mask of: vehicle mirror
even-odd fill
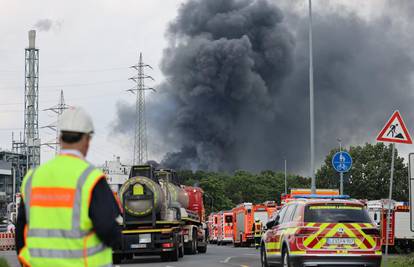
[[[280,216],[279,214],[278,214],[275,219],[275,225],[278,225],[279,224]]]
[[[271,220],[272,221],[268,221],[266,224],[266,229],[270,229],[275,225],[275,221]]]

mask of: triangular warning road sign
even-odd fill
[[[412,144],[412,140],[410,136],[406,126],[399,111],[395,111],[391,117],[385,125],[375,140],[385,142],[399,143]]]

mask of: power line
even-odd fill
[[[0,128],[0,131],[10,131],[19,130],[23,130],[23,128]]]
[[[111,68],[93,69],[86,69],[82,70],[80,69],[76,70],[72,69],[54,69],[44,70],[41,72],[48,73],[84,73],[99,72],[103,72],[120,70],[124,70],[127,68],[123,67],[115,67]],[[0,70],[0,73],[21,73],[21,70]]]
[[[124,82],[124,80],[112,80],[110,81],[102,81],[90,83],[80,83],[70,84],[44,85],[40,86],[43,88],[47,88],[66,87],[77,87],[90,86],[104,84],[115,83],[120,82]],[[0,91],[10,90],[17,89],[21,88],[21,86],[6,86],[2,88],[0,88]]]
[[[72,101],[73,100],[88,99],[91,101],[102,100],[101,97],[110,96],[119,95],[119,93],[111,93],[109,94],[98,94],[86,96],[70,98],[68,99],[71,103]],[[24,104],[24,102],[16,102],[12,103],[0,103],[0,106],[11,106]],[[52,103],[56,101],[54,100],[49,100],[45,101],[42,101],[40,104],[42,105],[46,103]],[[13,112],[18,112],[22,110],[20,110],[13,110]]]

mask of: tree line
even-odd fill
[[[267,170],[257,173],[240,170],[231,173],[219,172],[180,170],[178,174],[182,184],[199,186],[205,191],[204,200],[207,212],[231,209],[241,202],[261,203],[268,200],[273,200],[280,203],[280,198],[285,189],[284,181],[286,175],[282,172]],[[361,146],[352,146],[347,150],[353,158],[353,166],[349,172],[344,174],[344,193],[358,199],[380,199],[387,198],[389,185],[391,157],[392,149],[382,143],[368,144]],[[408,169],[402,157],[398,156],[399,151],[395,150],[394,190],[393,199],[400,201],[408,201]],[[317,188],[339,189],[339,175],[333,168],[331,163],[333,155],[338,152],[338,148],[330,150],[322,165],[316,172]],[[292,188],[310,188],[310,178],[290,173],[287,177],[288,192]]]

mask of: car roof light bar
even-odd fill
[[[307,195],[297,195],[293,196],[293,198],[297,198],[312,199],[350,199],[350,196],[348,195],[324,195],[311,194]]]

